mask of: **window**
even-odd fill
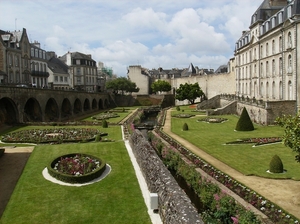
[[[266,56],[270,55],[269,54],[269,47],[267,42],[266,44]]]
[[[19,58],[16,54],[15,59],[15,66],[18,67],[19,65]]]
[[[81,72],[80,68],[77,68],[76,74],[79,75],[81,74]]]
[[[66,77],[64,77],[64,82],[68,83],[66,82],[68,82],[68,78]]]
[[[266,77],[270,76],[269,75],[269,62],[267,60],[266,65]]]
[[[276,50],[275,52],[275,40],[272,40],[272,54],[275,54]]]
[[[42,58],[42,52],[43,51],[39,50],[39,58]]]
[[[81,78],[79,77],[77,77],[77,83],[80,84],[81,82]]]
[[[261,59],[263,56],[263,46],[261,46],[261,50],[260,55]]]
[[[76,65],[80,65],[80,60],[78,58],[76,61]]]
[[[34,57],[34,48],[31,48],[31,56]]]
[[[283,22],[283,12],[279,12],[278,15],[278,22],[279,24]]]
[[[290,31],[288,34],[288,48],[292,48],[292,36]]]
[[[60,82],[63,82],[63,76],[60,76]]]
[[[271,23],[272,21],[272,28],[274,28],[276,24],[276,17],[273,17]]]
[[[266,22],[265,25],[265,27],[266,33],[269,29],[269,22]]]
[[[280,35],[279,40],[279,50],[281,53],[282,49],[282,37]]]
[[[272,76],[275,76],[275,60],[273,58],[272,63]]]
[[[292,57],[290,54],[288,57],[288,73],[292,73]]]
[[[279,72],[281,76],[282,74],[282,72],[283,64],[281,56],[279,59]]]
[[[35,53],[34,57],[38,57],[38,49],[35,49]]]
[[[54,76],[55,83],[56,82],[58,82],[58,76]]]
[[[263,74],[263,63],[261,63],[260,72],[260,77],[261,77],[265,76]]]
[[[290,4],[287,9],[287,16],[289,19],[292,15],[292,7]]]

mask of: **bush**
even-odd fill
[[[4,154],[5,150],[5,148],[0,148],[0,156],[1,158]]]
[[[244,107],[241,115],[237,123],[235,130],[240,131],[253,131],[254,129],[254,128],[253,124],[245,107]]]
[[[98,133],[95,137],[95,142],[97,142],[101,141],[101,137]]]
[[[283,171],[283,164],[279,156],[278,155],[274,155],[271,160],[269,166],[269,171],[273,173],[283,173],[284,169]]]
[[[188,126],[187,123],[184,123],[183,125],[183,129],[182,127],[183,131],[187,131],[188,130]]]
[[[180,111],[180,107],[178,106],[176,106],[176,110],[179,111]]]
[[[108,124],[107,120],[103,120],[102,123],[102,127],[104,128],[108,128]]]

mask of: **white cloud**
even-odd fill
[[[187,0],[183,1],[175,0],[164,1],[160,0],[137,1],[133,0],[88,0],[84,1],[74,0],[56,0],[55,3],[41,0],[1,0],[0,8],[4,9],[0,15],[0,30],[10,30],[26,28],[31,41],[37,40],[49,51],[55,51],[58,56],[62,55],[69,51],[77,51],[92,55],[94,60],[101,61],[107,66],[112,67],[117,75],[126,76],[126,68],[130,65],[139,64],[147,68],[156,68],[160,66],[167,69],[175,67],[180,68],[186,67],[191,63],[199,67],[216,69],[219,65],[224,64],[233,56],[234,43],[240,36],[243,30],[248,29],[250,22],[250,17],[263,0]]]

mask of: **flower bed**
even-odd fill
[[[200,122],[215,123],[221,123],[227,121],[228,119],[220,117],[206,117],[204,118],[199,119],[196,121]]]
[[[115,113],[113,113],[107,112],[109,113],[102,114],[95,116],[92,117],[92,119],[99,120],[101,120],[113,118],[119,117],[121,116]]]
[[[194,116],[196,115],[188,114],[174,114],[176,115],[172,115],[172,117],[181,118],[189,118]]]
[[[101,133],[98,129],[86,128],[61,128],[57,129],[40,129],[24,130],[16,132],[12,132],[2,136],[2,142],[12,143],[16,142],[21,143],[54,143],[73,142],[90,141],[95,140],[96,135],[105,136],[108,134],[106,133]]]
[[[69,183],[85,183],[93,180],[101,176],[101,174],[105,171],[106,163],[99,158],[86,154],[71,153],[71,154],[63,155],[53,160],[47,167],[49,174],[53,177],[61,181]]]
[[[266,144],[270,144],[275,143],[282,142],[282,138],[280,137],[262,137],[260,138],[248,138],[240,139],[236,141],[228,142],[225,144],[254,144],[254,146],[257,146]]]

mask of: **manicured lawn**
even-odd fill
[[[48,145],[40,145],[36,146],[27,163],[1,219],[0,223],[6,224],[25,223],[96,223],[106,224],[117,223],[151,223],[133,167],[121,136],[120,126],[112,126],[104,130],[109,133],[108,137],[117,140],[114,142],[98,142],[70,144]],[[94,184],[80,187],[61,186],[44,179],[42,171],[55,157],[73,152],[77,152],[91,154],[101,158],[107,162],[112,168],[111,173],[104,179]],[[103,127],[97,127],[102,131]]]
[[[225,145],[225,143],[237,140],[243,138],[270,137],[282,137],[284,129],[278,126],[263,126],[254,124],[256,130],[248,132],[238,132],[234,131],[237,122],[239,117],[234,115],[220,116],[223,117],[228,118],[228,121],[221,123],[213,123],[197,122],[197,119],[202,118],[203,114],[198,113],[198,116],[190,118],[172,118],[172,132],[182,137],[211,155],[242,173],[246,175],[254,175],[271,178],[291,178],[296,180],[300,180],[300,164],[295,161],[295,155],[290,148],[285,147],[282,143],[272,144],[255,147],[251,144]],[[287,172],[283,174],[270,174],[265,171],[269,169],[269,164],[272,157],[276,154],[280,157]],[[197,114],[196,112],[190,112],[194,109],[185,106],[180,109],[184,109],[184,113]],[[182,131],[182,127],[184,123],[188,123],[189,131]],[[182,113],[173,109],[172,114]]]

